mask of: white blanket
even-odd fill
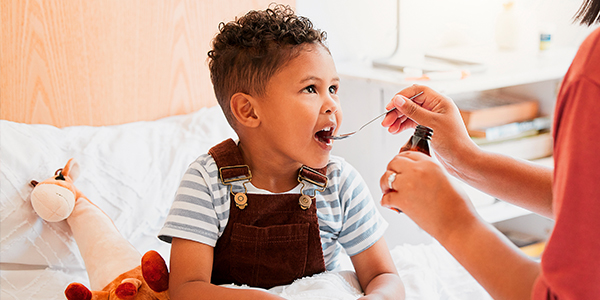
[[[483,300],[492,299],[489,295],[459,263],[438,243],[414,245],[407,244],[398,246],[390,251],[406,290],[406,300],[466,300],[471,299]],[[272,288],[269,291],[286,299],[295,300],[319,300],[323,299],[340,300],[353,300],[362,296],[359,283],[354,272],[347,270],[339,272],[330,272],[300,279],[290,285]]]
[[[168,262],[170,245],[159,241],[156,236],[163,224],[181,177],[191,162],[218,142],[235,135],[226,122],[219,107],[211,107],[191,114],[167,118],[151,122],[140,122],[104,127],[77,126],[60,129],[52,126],[22,124],[0,120],[0,226],[0,299],[64,299],[64,290],[70,282],[89,283],[79,251],[65,222],[53,223],[44,222],[33,211],[29,198],[32,187],[28,184],[32,179],[41,180],[51,175],[73,156],[81,164],[81,174],[75,185],[110,216],[121,233],[142,253],[156,249]],[[490,299],[465,270],[438,244],[424,245],[405,245],[395,248],[391,252],[407,291],[407,299]],[[356,299],[360,296],[356,279],[345,272],[321,274],[299,280],[288,286],[275,288],[270,291],[288,299]]]
[[[492,299],[478,283],[470,275],[443,247],[436,243],[425,245],[400,245],[390,251],[405,287],[407,300],[481,300]],[[13,299],[64,299],[63,293],[66,286],[73,281],[86,282],[87,276],[84,270],[62,270],[46,268],[41,270],[4,270],[0,271],[2,293],[0,298],[4,300]],[[362,295],[358,281],[352,271],[347,270],[339,272],[328,272],[300,279],[289,285],[271,288],[269,292],[291,300],[356,300]],[[232,288],[249,288],[229,285]]]
[[[360,286],[354,272],[350,271],[342,271],[338,272],[327,272],[299,279],[288,285],[274,287],[268,290],[256,288],[252,288],[245,286],[225,285],[223,287],[243,289],[256,289],[266,291],[284,298],[291,300],[355,300],[363,295],[360,290]]]

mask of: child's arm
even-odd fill
[[[360,283],[366,296],[359,299],[405,299],[405,293],[404,286],[398,274],[386,243],[383,237],[367,249],[351,258],[353,264]]]
[[[170,298],[174,300],[183,299],[233,299],[237,300],[250,299],[284,299],[280,297],[267,292],[253,289],[237,289],[218,286],[210,283],[211,278],[214,248],[208,245],[186,239],[173,238],[171,250],[170,267],[170,277],[169,288]]]

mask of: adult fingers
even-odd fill
[[[386,115],[382,121],[382,126],[386,127],[390,127],[391,125],[395,123],[396,120],[402,116],[397,110],[393,110],[395,111],[392,111],[387,114]]]
[[[399,111],[398,115],[403,115],[419,124],[424,123],[428,123],[427,121],[433,118],[434,113],[424,108],[419,104],[414,101],[416,100],[411,100],[402,95],[398,94],[392,100],[394,105],[397,109]],[[416,98],[426,96],[422,95]]]
[[[399,197],[398,199],[399,195],[398,193],[394,191],[390,191],[390,192],[383,194],[383,195],[380,202],[381,206],[384,207],[396,210],[398,212],[400,212],[402,208],[398,205]]]
[[[426,159],[431,159],[431,157],[421,152],[417,151],[405,151],[399,153],[392,158],[388,164],[387,169],[388,170],[396,172],[400,172],[403,168],[409,165],[410,163]]]
[[[405,116],[401,116],[395,120],[393,124],[389,126],[388,131],[393,134],[396,134],[401,132],[406,129],[417,126],[410,124],[415,122],[413,122]]]

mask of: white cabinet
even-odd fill
[[[371,63],[337,63],[342,84],[339,93],[345,118],[340,129],[341,133],[355,130],[367,121],[385,110],[385,106],[397,92],[414,83],[427,85],[451,97],[458,94],[473,93],[500,88],[504,92],[534,97],[540,100],[541,114],[552,115],[557,91],[561,79],[566,72],[575,53],[575,49],[557,49],[543,55],[494,52],[487,54],[486,62],[487,70],[461,80],[429,81],[410,82],[404,81],[404,73],[395,70],[373,67]],[[333,154],[342,156],[358,170],[365,180],[377,204],[382,196],[379,183],[388,163],[412,134],[412,130],[396,135],[391,135],[375,121],[352,138],[335,142]],[[402,214],[380,207],[382,213],[391,226],[385,235],[390,247],[403,243],[427,243],[432,239],[408,218]],[[492,223],[503,221],[529,214],[526,210],[501,202],[487,203],[484,194],[481,199],[474,200],[482,217]],[[547,159],[544,164],[552,164]]]

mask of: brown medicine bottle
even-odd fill
[[[433,129],[426,126],[421,125],[417,125],[413,134],[404,146],[402,146],[399,152],[410,151],[418,151],[423,153],[431,157],[430,151],[430,147],[429,142],[433,134]],[[396,208],[391,207],[391,209],[399,213],[402,213],[402,211]]]
[[[409,151],[418,151],[426,154],[431,157],[430,151],[430,147],[429,142],[431,139],[433,133],[432,129],[426,126],[421,125],[417,125],[415,129],[414,133],[404,146],[401,147],[400,152]]]

